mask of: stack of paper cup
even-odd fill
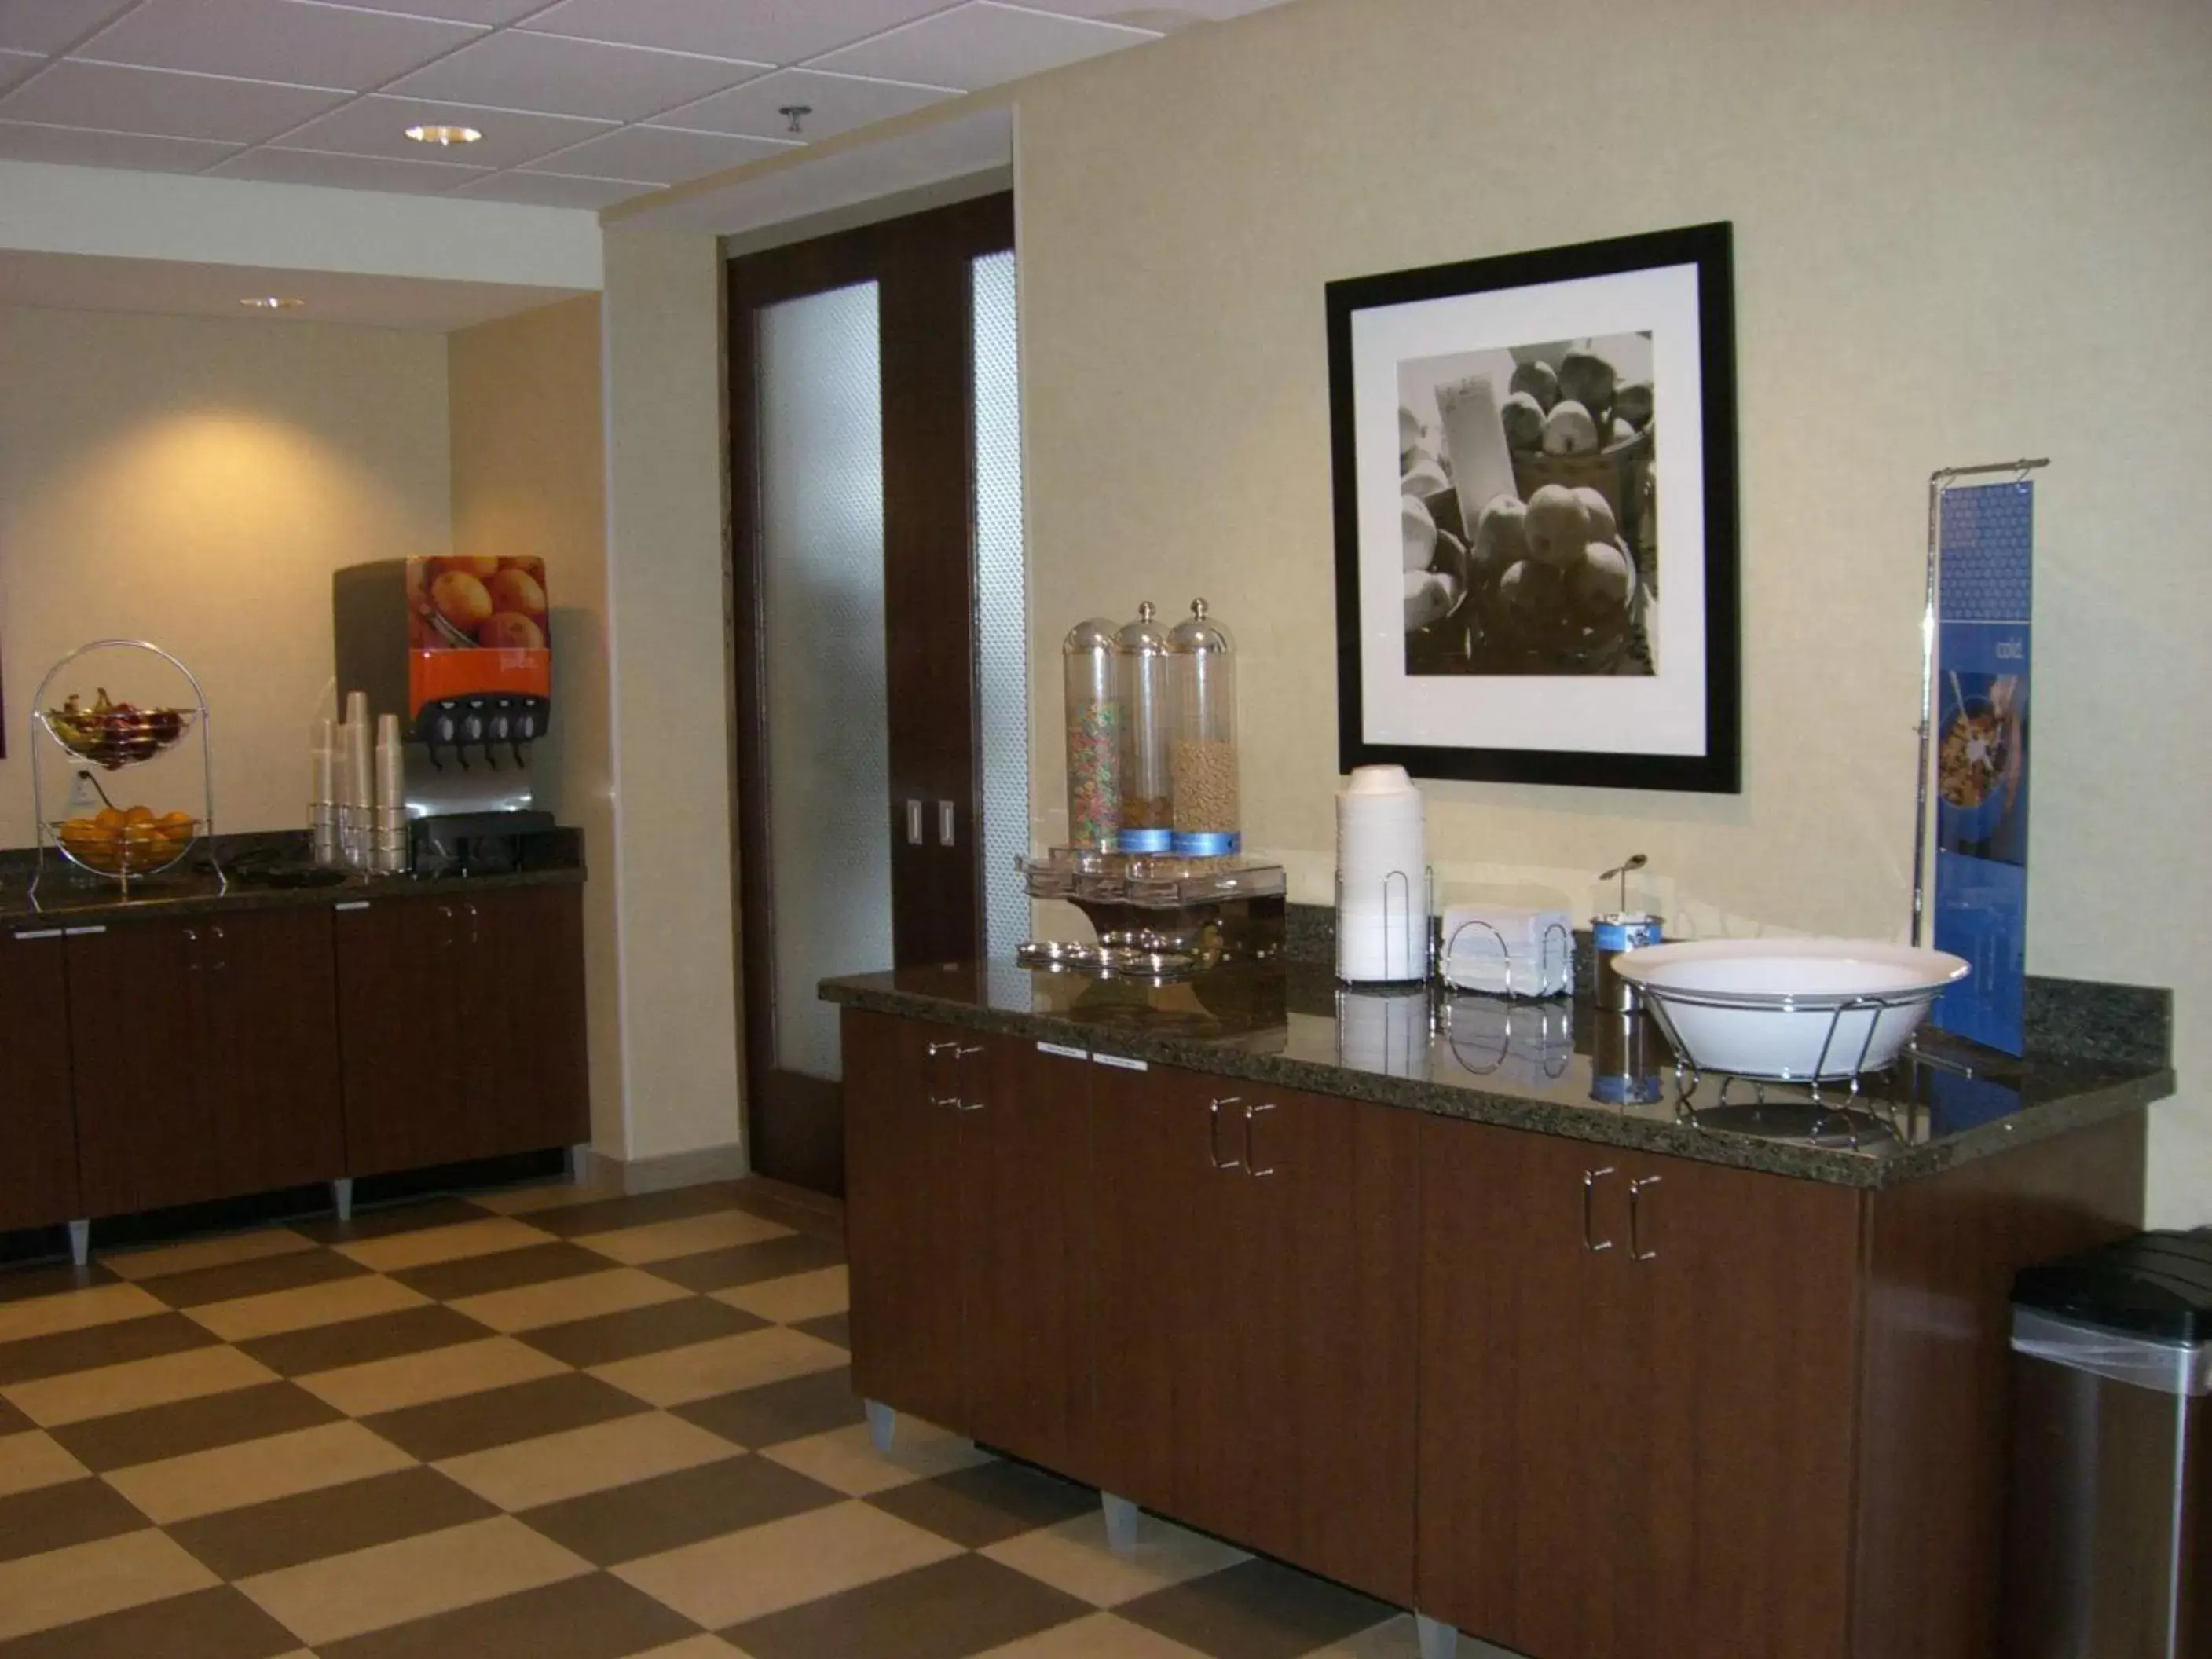
[[[404,756],[398,716],[392,713],[378,716],[374,757],[374,801],[370,866],[376,872],[389,873],[403,872],[408,868],[410,849],[404,774]]]
[[[1428,998],[1420,990],[1337,992],[1338,1058],[1346,1066],[1392,1077],[1426,1076],[1430,1036]]]
[[[1401,766],[1370,766],[1355,769],[1346,789],[1338,792],[1337,978],[1352,983],[1419,981],[1427,978],[1430,927],[1422,796]]]

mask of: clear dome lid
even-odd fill
[[[1180,653],[1228,653],[1233,651],[1233,643],[1227,633],[1210,620],[1206,601],[1201,598],[1193,601],[1191,617],[1176,626],[1169,636],[1170,648]]]
[[[1079,623],[1065,638],[1062,653],[1069,657],[1115,650],[1117,641],[1115,626],[1109,619],[1092,617]]]
[[[1124,653],[1141,656],[1165,655],[1172,649],[1168,632],[1158,624],[1156,607],[1148,600],[1140,604],[1137,618],[1121,628],[1116,636],[1117,647]]]

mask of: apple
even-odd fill
[[[1607,410],[1613,400],[1618,377],[1613,364],[1595,352],[1582,347],[1567,351],[1557,365],[1561,398],[1578,402],[1593,413]]]
[[[1515,392],[1505,401],[1499,410],[1508,447],[1514,450],[1533,450],[1541,447],[1546,419],[1545,410],[1538,399],[1528,392]]]
[[[1592,541],[1583,550],[1578,562],[1568,570],[1566,581],[1577,608],[1587,618],[1595,622],[1610,621],[1625,615],[1634,590],[1633,573],[1626,555],[1611,541]]]
[[[1457,598],[1449,578],[1435,572],[1407,572],[1405,577],[1405,629],[1410,633],[1443,619],[1451,611]]]
[[[1472,580],[1492,580],[1510,567],[1530,556],[1526,531],[1528,509],[1516,497],[1501,493],[1486,504],[1480,514],[1470,555]]]
[[[1416,497],[1401,495],[1401,523],[1404,567],[1408,573],[1426,570],[1433,556],[1437,542],[1437,526],[1425,504]]]
[[[1558,571],[1532,561],[1525,561],[1510,567],[1499,580],[1498,599],[1506,615],[1525,629],[1540,632],[1554,628],[1564,608],[1562,582]]]
[[[1613,413],[1638,430],[1648,425],[1654,414],[1654,387],[1650,381],[1632,381],[1621,384],[1616,390],[1613,403]]]
[[[1537,562],[1558,570],[1570,567],[1594,536],[1588,508],[1573,489],[1549,483],[1537,489],[1526,507],[1524,531],[1528,556]]]
[[[1417,497],[1426,497],[1450,489],[1449,478],[1437,459],[1425,450],[1417,450],[1401,478],[1401,495]]]
[[[1586,453],[1595,450],[1598,444],[1597,426],[1587,406],[1575,399],[1563,398],[1547,416],[1541,435],[1542,448],[1547,453],[1567,455]]]
[[[1603,493],[1594,487],[1582,485],[1572,492],[1583,507],[1590,522],[1589,541],[1612,542],[1618,535],[1618,526],[1612,506]]]
[[[1510,379],[1510,392],[1516,394],[1526,393],[1539,405],[1540,412],[1547,413],[1560,398],[1559,379],[1550,365],[1540,359],[1517,364]]]

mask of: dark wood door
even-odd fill
[[[758,320],[766,307],[867,283],[877,289],[881,408],[883,659],[889,790],[878,810],[890,861],[890,961],[842,963],[837,971],[972,961],[982,954],[975,622],[972,262],[1013,246],[1012,198],[1001,194],[732,260],[728,270],[733,636],[740,932],[745,1006],[745,1079],[749,1147],[757,1172],[825,1191],[839,1192],[843,1177],[836,1080],[792,1065],[778,1050],[775,882],[769,805],[777,763],[771,752],[766,647],[770,621],[761,504],[762,381]]]
[[[70,1024],[82,1198],[86,1215],[98,1217],[206,1200],[223,1195],[219,1146],[206,1092],[195,1085],[193,1061],[198,1048],[194,990],[199,971],[200,925],[134,921],[125,925],[73,927],[65,933]]]
[[[1093,1411],[1092,1271],[1089,1060],[1021,1039],[993,1036],[969,1041],[984,1051],[962,1062],[957,1072],[961,1220],[960,1261],[968,1395],[964,1426],[976,1439],[1085,1480],[1101,1479]]]
[[[572,886],[483,890],[460,901],[466,943],[461,956],[462,1087],[465,1111],[485,1156],[579,1144],[590,1139],[580,890]]]
[[[59,928],[41,927],[0,934],[0,1231],[50,1224],[82,1216],[79,1190],[64,943]]]
[[[461,989],[467,982],[468,951],[465,921],[454,902],[444,898],[346,902],[335,909],[337,993],[348,1170],[357,1176],[428,1167],[477,1156],[474,1128],[465,1110]]]
[[[965,1429],[967,1365],[963,1355],[959,1160],[961,1128],[957,1104],[962,1066],[981,1057],[978,1037],[909,1020],[848,1009],[841,1017],[847,1076],[842,1097],[848,1121],[846,1208],[854,1386],[861,1395],[955,1430]]]
[[[221,1188],[230,1194],[261,1192],[336,1178],[346,1170],[342,1117],[331,914],[319,907],[246,912],[198,925],[192,947],[193,1042],[188,1067],[216,1139]]]

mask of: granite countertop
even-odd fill
[[[1856,1110],[1845,1115],[1846,1091],[1831,1088],[1825,1113],[1810,1106],[1803,1089],[1769,1085],[1767,1104],[1754,1103],[1750,1085],[1679,1079],[1665,1042],[1643,1017],[1601,1014],[1586,1002],[1517,1001],[1437,988],[1405,994],[1340,990],[1328,969],[1304,962],[1235,964],[1180,986],[1109,980],[993,961],[824,980],[820,994],[845,1006],[1405,1109],[1859,1188],[1886,1188],[2147,1107],[2175,1089],[2161,1026],[2146,1041],[2087,1041],[2021,1060],[1976,1050],[1972,1076],[1925,1064],[1905,1064],[1872,1079]],[[2162,993],[2107,1000],[2107,1010],[2136,1012],[2165,1007]]]

